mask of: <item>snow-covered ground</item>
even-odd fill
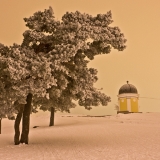
[[[40,113],[31,115],[30,138],[29,145],[22,145],[15,146],[13,142],[14,132],[14,121],[10,121],[6,119],[2,119],[2,133],[0,136],[0,160],[160,160],[160,113],[145,113],[125,114],[121,114],[109,116],[101,117],[87,117],[75,115],[68,115],[56,114],[55,123],[55,127],[49,127],[49,113],[47,112],[42,113],[44,114]],[[35,126],[40,126],[34,129],[33,127]]]

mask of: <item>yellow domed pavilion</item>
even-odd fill
[[[119,107],[119,111],[118,109],[117,113],[124,113],[135,112],[139,112],[138,101],[139,97],[138,92],[135,86],[131,84],[129,84],[128,80],[126,85],[125,83],[119,90],[118,99]]]

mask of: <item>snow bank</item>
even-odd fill
[[[0,159],[5,160],[14,160],[12,159],[21,160],[67,160],[160,160],[160,113],[144,113],[124,114],[120,114],[112,116],[96,117],[83,116],[71,115],[64,115],[56,114],[55,123],[55,127],[48,127],[49,123],[49,113],[45,112],[44,114],[35,114],[31,115],[30,138],[29,145],[23,145],[23,144],[16,146],[13,144],[14,130],[14,121],[10,121],[6,119],[2,119],[2,133],[0,136]],[[36,128],[32,128],[35,126],[40,126]]]

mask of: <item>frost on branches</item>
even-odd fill
[[[75,107],[74,101],[78,101],[79,105],[83,106],[87,109],[91,109],[91,107],[101,105],[106,106],[110,99],[109,97],[94,87],[94,83],[98,80],[97,74],[97,70],[93,68],[88,68],[87,64],[97,55],[110,53],[112,48],[122,51],[126,48],[125,44],[126,40],[123,34],[118,27],[111,27],[110,25],[113,21],[111,11],[110,11],[105,14],[99,14],[95,17],[88,14],[83,14],[78,11],[71,13],[68,12],[62,17],[61,22],[55,19],[53,11],[50,6],[49,9],[45,9],[44,12],[39,11],[35,13],[30,17],[24,19],[28,28],[23,34],[24,38],[21,45],[14,44],[13,46],[8,47],[1,44],[0,47],[0,79],[1,77],[0,86],[1,91],[0,100],[1,105],[0,108],[0,115],[11,117],[12,114],[16,113],[19,118],[18,124],[25,109],[32,104],[32,111],[36,111],[38,107],[43,110],[50,110],[53,106],[56,112],[56,110],[69,112],[70,108]],[[20,137],[21,138],[20,142],[28,143],[28,138],[23,138],[25,134]],[[19,130],[15,131],[19,134]],[[29,130],[26,134],[28,136]]]

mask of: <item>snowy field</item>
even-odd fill
[[[2,133],[0,136],[0,160],[160,160],[160,113],[146,113],[124,114],[120,114],[111,116],[99,117],[87,117],[75,115],[68,115],[56,114],[55,123],[55,127],[48,127],[49,121],[49,113],[44,111],[44,115],[40,113],[31,115],[30,136],[29,145],[23,145],[23,144],[16,146],[13,143],[14,132],[13,128],[14,124],[14,121],[10,121],[6,119],[2,119]],[[32,128],[35,126],[40,126],[37,128]]]

